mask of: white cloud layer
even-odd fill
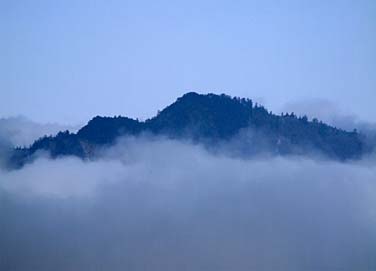
[[[168,140],[125,139],[96,161],[83,161],[73,158],[50,160],[42,158],[20,170],[0,173],[0,252],[0,270],[217,270],[376,270],[376,168],[374,160],[346,163],[290,158],[257,158],[246,160],[210,154],[200,147]]]

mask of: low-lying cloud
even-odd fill
[[[206,270],[376,270],[376,165],[373,160],[345,163],[314,160],[306,158],[284,158],[280,157],[254,158],[247,160],[209,153],[199,146],[165,139],[128,138],[104,153],[100,160],[84,161],[72,157],[53,160],[41,158],[19,170],[0,173],[0,270],[10,270]]]

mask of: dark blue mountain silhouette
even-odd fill
[[[269,112],[262,106],[255,104],[249,99],[211,94],[203,95],[191,92],[177,99],[174,103],[165,108],[154,117],[143,122],[125,117],[103,117],[97,116],[75,134],[67,132],[61,132],[54,136],[44,137],[37,140],[28,148],[19,148],[14,150],[10,163],[18,167],[31,160],[34,154],[40,151],[45,151],[53,158],[66,155],[72,155],[84,158],[88,158],[94,155],[96,149],[114,144],[117,138],[128,135],[135,136],[145,133],[177,139],[186,139],[202,143],[207,146],[214,147],[221,143],[231,141],[245,131],[249,130],[258,135],[250,140],[245,140],[241,146],[244,150],[251,149],[255,146],[265,146],[266,150],[279,154],[308,154],[312,152],[318,152],[330,158],[342,160],[357,159],[368,151],[362,135],[355,131],[350,132],[335,128],[314,119],[310,122],[306,116],[298,117],[293,114],[276,115]]]

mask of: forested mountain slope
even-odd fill
[[[320,153],[330,158],[340,160],[357,159],[370,150],[364,142],[363,136],[356,131],[346,131],[330,126],[315,119],[311,120],[304,116],[296,116],[292,113],[288,114],[276,115],[269,112],[262,106],[253,103],[252,100],[223,95],[208,94],[204,95],[191,92],[181,97],[161,111],[154,117],[143,122],[125,117],[96,117],[91,120],[75,134],[67,131],[59,133],[55,136],[43,137],[36,141],[28,148],[16,148],[10,158],[10,164],[19,167],[32,159],[34,154],[40,151],[45,151],[53,158],[65,155],[72,155],[84,158],[89,158],[95,155],[95,149],[113,145],[120,136],[136,136],[144,133],[151,136],[164,136],[169,138],[189,140],[200,143],[213,148],[224,142],[231,142],[235,137],[242,141],[241,147],[246,154],[248,149],[256,149],[261,152],[260,145],[266,151],[282,155],[291,154],[297,154],[304,155],[312,153]],[[247,134],[258,135],[247,138]]]

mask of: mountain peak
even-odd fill
[[[163,131],[179,135],[183,135],[188,133],[195,138],[208,137],[214,139],[229,138],[238,132],[242,128],[246,127],[249,123],[252,112],[252,101],[243,99],[233,98],[224,94],[219,95],[213,94],[200,94],[193,92],[189,92],[176,100],[176,102],[168,106],[155,117],[150,120],[153,130],[158,132]]]
[[[54,137],[45,137],[38,140],[29,148],[15,150],[14,160],[20,165],[29,160],[36,151],[41,150],[48,151],[53,158],[62,155],[73,155],[81,157],[90,157],[96,148],[111,145],[121,136],[135,136],[145,133],[157,136],[161,135],[177,139],[189,139],[197,141],[209,146],[214,147],[220,142],[230,141],[237,137],[237,147],[243,153],[254,153],[254,150],[271,152],[279,154],[308,154],[314,151],[335,159],[345,160],[358,158],[367,151],[361,135],[356,132],[349,132],[332,127],[316,120],[310,121],[305,117],[298,117],[294,114],[276,115],[269,112],[262,106],[253,104],[252,100],[243,98],[233,97],[223,94],[199,94],[195,92],[189,92],[180,97],[176,101],[159,112],[158,115],[144,122],[125,117],[106,117],[96,116],[91,120],[75,134],[61,133]],[[242,133],[246,130],[252,133]]]

